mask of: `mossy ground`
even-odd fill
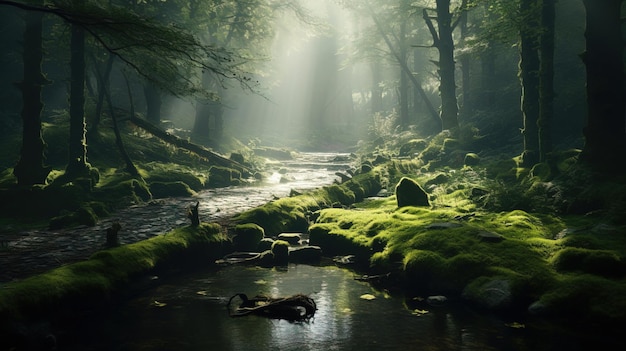
[[[139,275],[170,266],[174,264],[186,267],[193,267],[199,263],[208,262],[222,256],[224,252],[224,247],[228,247],[229,240],[218,224],[202,224],[197,227],[189,226],[180,228],[166,234],[136,243],[117,247],[97,252],[88,260],[56,268],[46,273],[15,282],[4,284],[0,290],[0,320],[11,320],[5,317],[27,317],[33,315],[45,315],[76,306],[91,307],[106,303],[115,293],[119,293],[121,287],[126,286]]]

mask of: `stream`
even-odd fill
[[[282,350],[565,350],[616,349],[617,342],[588,327],[583,333],[545,322],[528,320],[507,320],[471,308],[454,299],[442,306],[432,306],[423,301],[411,300],[409,308],[403,297],[376,290],[366,283],[354,279],[355,273],[330,263],[317,266],[291,264],[287,267],[270,269],[245,266],[207,267],[166,277],[151,277],[149,287],[110,309],[87,311],[65,325],[53,327],[59,350],[139,350],[143,351],[170,350]],[[260,184],[207,190],[192,198],[167,199],[126,209],[90,228],[85,227],[59,231],[29,231],[12,241],[0,257],[4,269],[2,277],[5,281],[25,266],[40,265],[40,269],[86,258],[104,244],[104,232],[114,219],[122,222],[121,242],[128,243],[162,234],[178,226],[186,225],[185,207],[200,200],[200,213],[202,221],[216,221],[265,203],[276,197],[288,196],[291,190],[304,191],[332,183],[337,177],[334,173],[349,168],[347,155],[311,153],[301,154],[297,159],[278,163],[273,166],[274,173]],[[297,323],[254,316],[233,318],[228,315],[226,305],[230,297],[242,292],[250,296],[262,294],[278,297],[301,293],[309,295],[317,303],[317,312],[310,321]],[[13,255],[17,257],[13,264],[6,260]],[[373,295],[373,299],[360,298],[365,294]],[[281,177],[287,177],[291,180],[283,183]]]
[[[485,313],[474,311],[457,301],[436,307],[423,302],[417,304],[418,313],[406,307],[403,299],[374,289],[366,283],[355,280],[352,272],[331,265],[317,266],[292,264],[279,270],[244,266],[231,266],[186,274],[172,279],[167,279],[114,309],[78,320],[65,331],[58,331],[57,337],[62,350],[140,350],[144,351],[181,350],[257,351],[262,350],[298,351],[317,350],[563,350],[616,349],[616,344],[609,343],[589,330],[584,334],[579,334],[550,325],[511,320],[507,321]],[[263,294],[276,297],[304,293],[314,299],[317,305],[317,312],[309,322],[291,322],[255,316],[230,317],[226,308],[229,298],[236,293],[245,293],[249,296]],[[376,297],[370,300],[359,298],[366,293]],[[524,323],[524,327],[510,327],[515,323]]]

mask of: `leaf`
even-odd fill
[[[197,291],[196,294],[199,295],[206,296],[208,295],[207,291]]]
[[[254,283],[259,285],[263,285],[267,284],[267,281],[266,281],[262,279],[254,281]]]
[[[167,305],[168,304],[160,302],[156,300],[155,300],[152,305],[156,307],[163,307]]]
[[[512,328],[518,329],[525,328],[525,324],[520,323],[516,322],[511,323],[505,324],[505,326]]]
[[[368,301],[373,300],[376,298],[374,295],[370,294],[364,294],[360,296],[361,299],[368,300]]]
[[[424,310],[416,309],[412,311],[412,314],[417,316],[421,316],[426,314],[430,312],[426,310]]]

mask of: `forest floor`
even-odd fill
[[[455,294],[494,310],[531,305],[535,312],[574,316],[589,315],[595,320],[626,321],[626,223],[624,219],[626,184],[623,176],[596,173],[577,164],[578,149],[554,152],[552,163],[523,168],[512,154],[484,147],[480,137],[467,133],[457,137],[444,133],[425,139],[407,131],[361,145],[356,170],[360,175],[340,187],[328,189],[335,194],[319,202],[297,197],[267,205],[283,204],[271,221],[288,224],[321,209],[310,227],[311,241],[329,249],[327,253],[344,254],[362,252],[371,273],[393,272],[406,291]],[[5,197],[1,209],[2,236],[9,237],[19,231],[47,226],[68,227],[80,231],[75,225],[108,226],[110,212],[159,198],[185,196],[214,186],[237,184],[243,178],[235,171],[226,169],[227,179],[222,178],[225,170],[212,168],[206,161],[184,150],[168,145],[138,129],[126,130],[127,147],[142,176],[139,181],[127,174],[118,158],[111,133],[105,133],[90,145],[90,161],[99,171],[100,181],[87,191],[82,183],[55,185],[54,181],[64,171],[66,128],[60,123],[45,125],[44,138],[48,144],[47,160],[53,168],[47,186],[30,189],[16,189],[12,169],[19,151],[19,136],[5,139],[1,149],[8,151],[0,162],[0,189]],[[398,207],[393,188],[403,176],[413,179],[426,191],[429,201],[428,207]],[[240,154],[249,168],[262,171],[262,158],[256,157],[250,147],[231,140],[227,149]],[[26,272],[38,273],[50,265],[66,264],[68,259],[35,248],[32,255],[48,259],[38,268]],[[76,258],[87,257],[101,246],[101,239],[82,240],[91,248],[70,247]],[[363,201],[374,189],[387,191],[382,199]],[[41,239],[36,245],[52,245],[57,240]],[[11,256],[5,248],[1,248],[0,255]],[[250,219],[244,214],[238,221]],[[268,227],[266,233],[275,231]]]

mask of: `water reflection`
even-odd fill
[[[290,265],[288,270],[266,269],[247,267],[228,267],[215,271],[191,274],[162,284],[129,301],[119,308],[97,316],[90,316],[58,335],[63,350],[229,350],[237,351],[278,350],[306,351],[311,350],[583,350],[592,345],[598,345],[595,340],[582,340],[580,335],[564,333],[554,328],[538,329],[531,327],[516,329],[508,328],[503,320],[487,315],[478,314],[461,305],[438,307],[419,306],[429,312],[418,316],[405,307],[403,300],[373,290],[369,285],[354,280],[351,272],[334,267],[318,267],[303,265]],[[277,297],[303,293],[313,298],[317,304],[318,310],[311,322],[299,323],[268,319],[252,315],[238,318],[230,318],[225,304],[236,292],[250,295],[267,294]],[[367,292],[377,297],[370,301],[358,298]]]

